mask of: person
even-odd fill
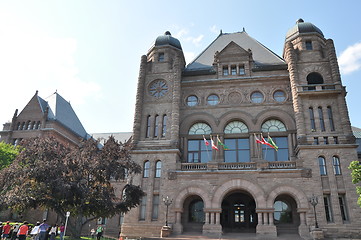
[[[61,223],[61,225],[59,229],[60,233],[60,240],[63,240],[64,239],[64,235],[65,229],[64,223]]]
[[[11,240],[15,240],[17,238],[17,234],[20,227],[21,226],[17,223],[12,227]]]
[[[54,225],[50,228],[49,234],[50,236],[50,240],[55,240],[55,239],[57,232],[57,228],[58,228],[56,224],[52,224]]]
[[[3,225],[3,230],[2,239],[5,240],[10,237],[11,226],[9,221],[8,220],[4,226]]]
[[[95,230],[93,227],[90,232],[91,236],[91,238],[94,238],[95,236]]]
[[[38,236],[40,222],[38,221],[34,227],[32,229],[30,233],[30,234],[32,238],[32,240],[39,240],[39,234]]]
[[[97,240],[100,240],[101,236],[102,238],[103,231],[103,227],[100,225],[99,225],[96,231],[97,235]]]
[[[39,234],[39,240],[46,240],[47,236],[47,231],[50,226],[46,223],[46,219],[44,219],[42,224],[39,225],[38,236]]]
[[[19,228],[17,234],[18,239],[21,240],[26,240],[26,237],[28,233],[29,227],[28,228],[28,223],[29,222],[25,221],[24,222]]]

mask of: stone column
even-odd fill
[[[173,81],[173,89],[172,93],[173,93],[172,103],[171,124],[171,138],[172,146],[176,148],[178,147],[179,143],[179,124],[180,122],[179,113],[181,89],[180,83],[181,81],[181,64],[180,57],[176,55],[175,60],[174,66]]]
[[[175,209],[176,216],[175,221],[175,223],[173,227],[173,232],[177,234],[181,234],[183,231],[183,227],[181,221],[182,209]]]
[[[258,237],[267,239],[277,237],[277,231],[276,227],[273,222],[273,215],[274,209],[269,208],[266,208],[262,209],[256,209],[256,211],[258,215],[258,224],[256,228],[256,232]]]

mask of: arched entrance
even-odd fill
[[[194,195],[189,197],[184,201],[183,208],[185,210],[183,216],[182,214],[182,219],[183,231],[186,232],[197,232],[201,233],[205,220],[204,207],[204,203],[201,197]]]
[[[232,192],[226,195],[222,202],[221,224],[224,232],[255,232],[258,221],[257,216],[255,209],[256,209],[256,204],[254,199],[249,193],[241,191],[235,191],[237,192]]]
[[[298,233],[298,227],[300,224],[300,219],[299,214],[297,211],[297,203],[291,196],[284,194],[281,195],[277,196],[274,202],[274,224],[276,225],[278,234],[279,233]]]

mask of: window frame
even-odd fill
[[[188,96],[186,100],[187,106],[192,107],[196,106],[198,105],[198,101],[199,101],[197,96],[193,95],[189,95],[191,96]]]
[[[160,178],[161,176],[162,164],[161,160],[157,160],[155,166],[155,178]]]
[[[262,92],[258,91],[253,91],[255,92],[252,92],[250,96],[252,104],[253,103],[263,103],[265,99],[264,94]],[[257,95],[259,96],[256,96]]]
[[[210,94],[207,98],[207,105],[214,106],[218,105],[220,101],[220,99],[218,95],[216,94]]]
[[[320,124],[320,128],[322,132],[326,131],[325,126],[323,114],[323,110],[322,107],[318,107],[318,112]]]
[[[143,166],[143,178],[149,178],[150,176],[150,162],[151,161],[148,160],[144,161]]]
[[[321,156],[318,157],[318,163],[321,177],[322,176],[326,176],[328,175],[327,172],[326,161],[325,157]]]
[[[327,222],[330,223],[334,222],[333,217],[332,205],[331,198],[330,194],[324,194],[323,197],[324,203],[324,207],[326,219]]]
[[[337,156],[333,156],[332,158],[333,170],[335,175],[342,175],[340,160],[341,159]]]

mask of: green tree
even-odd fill
[[[68,230],[73,237],[79,238],[82,227],[90,221],[100,217],[109,217],[122,212],[126,212],[138,205],[143,194],[139,186],[125,183],[122,189],[122,196],[116,196],[114,186],[111,181],[115,180],[124,179],[126,174],[130,176],[141,171],[140,166],[133,162],[130,157],[131,143],[119,144],[112,136],[107,140],[103,148],[99,149],[97,142],[92,139],[83,142],[80,147],[73,147],[65,146],[52,137],[28,139],[22,142],[24,149],[9,167],[0,172],[0,203],[17,211],[22,212],[28,209],[41,207],[54,210],[64,219],[67,211],[71,212]],[[6,179],[13,179],[7,182]]]
[[[0,142],[0,170],[9,166],[20,152],[20,147],[11,145],[4,142]]]
[[[359,161],[352,161],[350,164],[349,168],[351,171],[352,182],[355,184],[359,183],[361,180],[361,165]],[[358,199],[357,203],[361,206],[361,186],[356,186],[356,191],[359,196]]]

